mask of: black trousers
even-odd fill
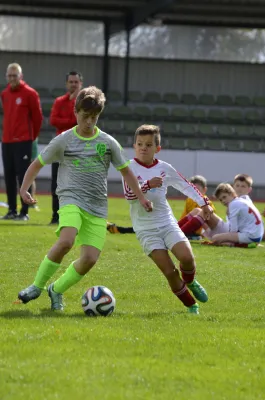
[[[52,219],[58,221],[59,219],[58,211],[59,209],[59,200],[57,194],[56,196],[57,182],[57,177],[58,173],[59,163],[52,163],[52,179],[51,183],[52,201],[52,209],[53,213],[52,215]]]
[[[13,212],[17,212],[17,182],[19,183],[19,187],[21,187],[25,173],[31,163],[32,149],[32,141],[23,141],[25,142],[9,143],[2,143],[2,155],[4,171],[4,175],[6,188],[9,211]],[[21,214],[28,214],[28,205],[21,200]],[[28,190],[31,191],[31,188]]]

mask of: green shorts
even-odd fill
[[[90,214],[86,211],[75,205],[66,205],[59,209],[59,225],[56,231],[57,236],[59,236],[60,232],[63,227],[72,227],[76,228],[78,232],[76,237],[75,244],[78,245],[87,245],[95,247],[101,251],[103,249],[107,230],[106,231],[107,221],[103,218],[101,218]]]

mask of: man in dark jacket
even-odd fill
[[[77,124],[76,119],[74,112],[75,99],[82,87],[83,79],[82,74],[76,71],[72,71],[66,74],[66,85],[67,93],[64,95],[56,98],[53,105],[51,112],[50,119],[50,124],[56,128],[56,136],[67,130],[73,128]],[[58,209],[59,211],[59,204],[58,197],[56,194],[57,182],[57,178],[59,163],[52,163],[52,181],[51,185],[52,199],[52,212],[53,210],[52,218],[50,224],[58,224],[59,220]]]
[[[4,175],[7,195],[8,207],[8,212],[2,219],[28,220],[28,205],[21,200],[21,207],[20,214],[17,214],[17,179],[20,187],[25,173],[31,163],[32,149],[32,142],[36,139],[39,134],[42,122],[42,111],[39,96],[37,92],[23,81],[22,70],[21,66],[16,63],[8,64],[6,76],[8,84],[6,89],[2,90],[1,97],[4,118],[3,123],[2,152]]]

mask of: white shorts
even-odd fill
[[[253,237],[253,234],[252,234],[245,232],[238,232],[239,243],[256,243],[260,243],[262,239],[262,235],[261,237]]]
[[[224,221],[220,219],[217,225],[214,229],[210,229],[210,228],[207,229],[203,232],[203,236],[206,237],[210,239],[216,234],[224,233],[228,233],[229,231],[229,223]]]
[[[176,243],[184,241],[189,241],[185,235],[181,230],[177,224],[174,223],[161,227],[153,229],[148,229],[150,230],[136,232],[137,239],[138,239],[146,255],[148,255],[154,250],[167,249],[171,250]]]

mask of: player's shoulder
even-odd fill
[[[2,97],[8,93],[8,87],[4,88],[0,93],[1,97]]]
[[[244,199],[240,197],[236,197],[234,200],[229,203],[229,207],[232,209],[246,207],[244,206],[248,205],[248,202]]]
[[[25,83],[22,87],[22,90],[28,94],[31,95],[35,96],[35,97],[39,96],[38,92],[33,88],[29,85]]]

